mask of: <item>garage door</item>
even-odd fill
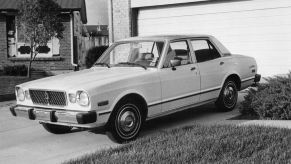
[[[242,54],[255,57],[259,66],[259,72],[264,76],[269,76],[277,74],[284,74],[291,70],[291,0],[253,0],[251,1],[243,1],[202,3],[191,3],[183,5],[171,5],[151,8],[149,7],[139,9],[138,16],[138,35],[173,34],[208,34],[213,35],[219,39],[233,54]]]

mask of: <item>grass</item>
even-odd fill
[[[65,162],[67,164],[118,163],[291,163],[291,130],[286,129],[272,128],[253,126],[242,127],[227,125],[214,125],[210,126],[195,125],[172,130],[161,131],[153,135],[142,138],[135,141],[119,147],[101,151],[92,154],[88,154],[82,157]]]

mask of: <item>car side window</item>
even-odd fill
[[[215,59],[220,57],[220,55],[218,51],[215,48],[210,41],[206,40],[193,40],[192,39],[191,44],[193,48],[195,53],[196,59],[198,63],[207,61]]]
[[[176,59],[181,61],[181,65],[185,65],[193,63],[191,57],[189,47],[187,43],[187,41],[174,41],[176,42],[171,42],[169,46],[168,51],[165,62],[164,63],[163,67],[166,68],[172,67],[171,66],[170,61]]]

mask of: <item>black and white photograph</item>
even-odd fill
[[[291,164],[291,0],[286,0],[0,0],[0,164],[66,164],[145,163],[182,163],[283,164]]]

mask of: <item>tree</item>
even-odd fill
[[[61,39],[63,38],[64,25],[63,24],[60,16],[61,12],[61,7],[53,0],[20,0],[18,6],[18,14],[16,20],[18,30],[22,32],[24,36],[25,41],[30,43],[30,59],[28,68],[28,72],[27,76],[30,77],[31,73],[31,67],[32,63],[35,59],[40,49],[46,47],[48,42],[54,37]]]

